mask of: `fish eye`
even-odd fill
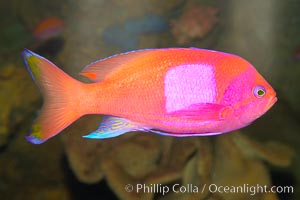
[[[258,98],[262,98],[264,95],[265,97],[266,91],[265,87],[261,86],[256,86],[253,90],[253,92],[255,96],[256,97]]]

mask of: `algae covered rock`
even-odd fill
[[[6,144],[10,136],[12,136],[15,130],[18,126],[22,120],[29,116],[32,111],[36,109],[34,105],[39,99],[39,94],[36,90],[34,84],[30,78],[30,77],[24,68],[20,68],[12,64],[9,64],[4,66],[0,66],[0,82],[1,80],[0,89],[0,147]]]

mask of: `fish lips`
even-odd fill
[[[277,101],[278,100],[276,96],[275,96],[271,98],[270,98],[268,102],[267,103],[267,110],[269,110]]]

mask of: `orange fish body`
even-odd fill
[[[33,125],[32,134],[26,138],[33,143],[41,143],[57,134],[78,118],[86,114],[102,114],[110,116],[104,118],[99,128],[95,132],[83,137],[90,138],[103,138],[114,137],[130,131],[149,131],[164,135],[179,136],[213,135],[227,132],[244,127],[266,112],[276,101],[276,93],[250,63],[235,55],[208,50],[192,48],[171,48],[167,49],[150,49],[135,51],[114,56],[94,62],[83,69],[81,74],[89,78],[93,83],[87,84],[79,82],[66,74],[49,61],[27,50],[23,52],[24,60],[41,91],[45,101],[39,117]]]

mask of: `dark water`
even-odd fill
[[[252,1],[226,0],[189,0],[161,1],[157,0],[139,1],[130,0],[120,1],[97,0],[77,1],[66,0],[60,1],[17,0],[9,1],[0,1],[0,9],[2,16],[0,23],[0,191],[1,199],[162,199],[188,198],[195,194],[197,199],[227,199],[247,197],[230,193],[225,195],[221,193],[189,194],[185,192],[179,194],[171,192],[164,196],[159,192],[124,192],[126,184],[160,184],[171,188],[176,182],[182,185],[190,183],[200,188],[206,183],[213,183],[225,186],[238,186],[243,184],[277,186],[293,186],[293,192],[283,192],[269,196],[260,195],[250,196],[256,199],[300,199],[299,155],[300,149],[300,88],[300,17],[299,13],[300,2],[293,0],[282,1],[278,0]],[[231,135],[189,139],[171,139],[151,134],[140,134],[101,141],[92,141],[79,137],[93,130],[100,122],[101,118],[85,118],[76,123],[56,137],[41,145],[31,145],[24,139],[42,103],[42,98],[22,63],[21,52],[25,47],[51,60],[76,79],[87,81],[77,74],[88,63],[117,53],[144,48],[191,47],[206,48],[237,54],[250,61],[275,89],[278,96],[278,102],[268,113],[240,133],[235,133]],[[234,134],[248,136],[240,141]]]

